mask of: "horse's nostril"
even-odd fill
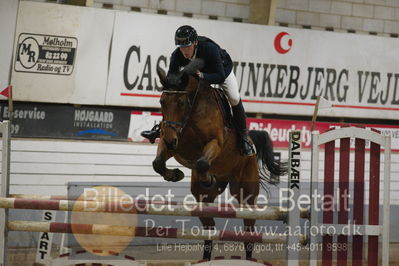
[[[169,142],[169,141],[164,140],[167,148],[169,150],[175,150],[177,149],[177,145],[178,141],[176,137],[174,140],[173,138],[173,140]]]
[[[173,139],[172,144],[172,150],[176,150],[177,148],[177,143],[178,143],[177,139]]]

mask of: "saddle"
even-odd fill
[[[224,122],[224,126],[231,129],[234,129],[233,119],[231,107],[226,95],[225,94],[222,89],[218,88],[214,88],[212,91],[215,99],[217,103],[219,109],[222,115]]]

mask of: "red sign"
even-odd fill
[[[303,137],[303,148],[311,148],[311,122],[301,121],[287,120],[265,119],[247,118],[247,126],[249,130],[264,130],[268,132],[275,148],[288,148],[288,144],[289,132],[293,130],[301,130]],[[399,126],[367,124],[362,124],[361,126],[368,128],[374,128],[382,132],[380,134],[391,136],[392,142],[392,151],[399,152]],[[322,122],[316,122],[314,130],[322,133],[327,131],[328,129],[340,127],[344,125],[349,126],[347,125],[360,126],[353,124],[346,124]]]
[[[289,132],[293,130],[301,130],[303,138],[303,148],[307,149],[311,149],[311,122],[303,121],[287,120],[267,119],[247,118],[247,128],[250,130],[264,130],[268,132],[275,148],[288,148]],[[145,142],[149,142],[140,136],[140,131],[151,129],[154,125],[159,123],[162,119],[161,113],[147,112],[142,112],[132,111],[131,116],[128,138],[130,141]],[[382,132],[380,134],[392,136],[392,151],[399,152],[399,126],[367,124],[360,125],[367,128],[374,128]],[[346,124],[322,122],[316,122],[314,130],[324,134],[328,129],[340,127],[344,125],[349,126],[347,125],[360,126],[353,124]]]

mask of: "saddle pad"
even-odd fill
[[[212,90],[220,111],[222,115],[224,122],[225,127],[232,128],[234,128],[233,124],[233,120],[232,114],[231,107],[227,98],[223,91],[221,89],[215,88],[216,89]]]

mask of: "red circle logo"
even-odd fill
[[[290,38],[287,40],[286,40],[288,38],[284,38],[286,36],[291,36],[286,32],[281,32],[275,37],[274,42],[274,46],[276,51],[281,54],[286,54],[291,49],[292,45],[292,39]],[[286,42],[284,46],[285,46],[289,45],[285,49],[282,45],[283,38],[287,41]]]

